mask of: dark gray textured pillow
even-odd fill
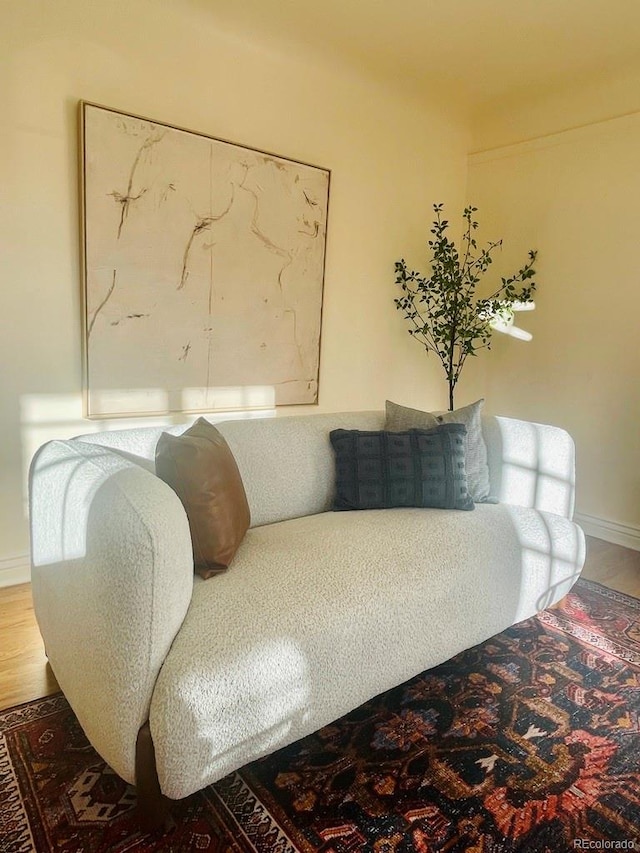
[[[466,441],[466,468],[469,492],[475,502],[486,502],[490,497],[490,484],[487,451],[482,432],[481,417],[484,400],[480,399],[474,403],[453,411],[439,412],[427,412],[399,405],[390,401],[386,401],[386,417],[385,430],[402,431],[413,428],[428,429],[440,423],[453,423],[464,424],[467,430]]]
[[[468,491],[465,467],[465,443],[466,427],[458,424],[443,424],[429,430],[411,429],[405,432],[367,431],[338,429],[331,431],[330,436],[336,459],[336,491],[333,510],[346,510],[403,507],[430,507],[448,509],[473,510],[474,504]]]

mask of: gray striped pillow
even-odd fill
[[[428,429],[443,423],[453,423],[464,424],[467,430],[466,441],[466,469],[469,492],[475,502],[485,502],[489,499],[490,491],[489,471],[486,446],[483,438],[481,424],[481,415],[484,398],[474,403],[453,411],[439,412],[427,412],[398,405],[390,401],[386,401],[386,416],[385,429],[391,431],[403,431],[414,428],[421,429]]]

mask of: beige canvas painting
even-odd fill
[[[85,337],[86,413],[89,417],[269,407],[317,402],[321,321],[329,180],[327,170],[83,102],[81,106]]]

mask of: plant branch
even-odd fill
[[[453,407],[454,390],[468,356],[490,347],[493,329],[490,325],[492,318],[510,310],[515,302],[530,302],[536,287],[534,264],[538,253],[529,251],[529,260],[518,272],[508,278],[502,278],[500,284],[488,298],[477,299],[476,289],[493,261],[493,252],[502,245],[502,240],[492,241],[479,251],[473,233],[479,225],[473,216],[477,209],[472,206],[466,207],[463,214],[466,225],[462,238],[462,258],[455,245],[447,236],[449,222],[442,216],[443,204],[434,204],[435,215],[428,244],[431,254],[431,274],[429,278],[408,269],[404,260],[396,262],[396,282],[402,289],[402,296],[394,300],[397,310],[402,311],[410,326],[408,333],[417,339],[427,350],[435,353],[443,366],[449,386],[449,403]]]

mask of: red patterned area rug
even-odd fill
[[[0,713],[0,850],[4,853],[79,853],[140,851],[211,851],[303,853],[399,853],[436,851],[486,853],[552,853],[582,849],[640,849],[640,600],[582,580],[558,609],[546,611],[375,699],[317,733],[249,766],[174,806],[172,826],[163,834],[145,835],[136,827],[134,790],[121,781],[92,750],[61,694]]]

